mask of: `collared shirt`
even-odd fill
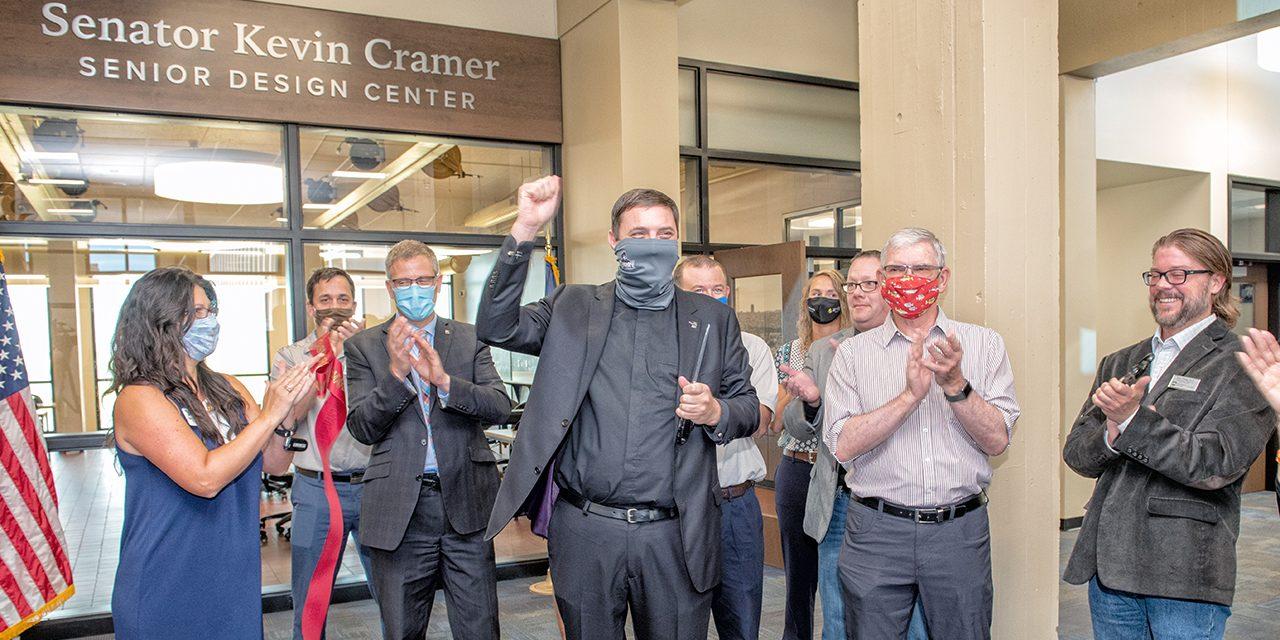
[[[335,473],[349,473],[363,470],[367,465],[370,456],[371,446],[359,443],[344,426],[337,438],[330,453],[331,470]],[[312,398],[312,405],[307,416],[295,425],[295,437],[305,440],[309,443],[307,449],[294,454],[294,465],[298,468],[320,473],[323,469],[314,433],[315,426],[324,398]],[[273,360],[269,379],[276,380],[289,368],[306,361],[311,357],[309,350],[318,338],[313,331],[305,338],[280,349]],[[345,353],[339,352],[337,358],[345,366]]]
[[[766,477],[767,470],[763,456],[753,438],[738,438],[724,445],[716,445],[718,477],[721,487],[729,487],[749,481],[758,482]],[[751,371],[751,383],[755,387],[760,404],[774,412],[778,390],[777,372],[771,352],[766,342],[756,335],[743,331],[741,337],[748,354]]]
[[[404,383],[412,390],[416,390],[417,399],[427,431],[428,442],[423,469],[428,473],[438,473],[438,466],[434,444],[434,438],[430,423],[431,407],[431,385],[420,377],[416,370],[410,368],[410,379]],[[428,342],[434,347],[434,338],[437,324],[438,316],[433,316],[430,322],[420,328],[412,328],[415,334],[425,335]],[[407,341],[406,344],[411,344],[410,354],[415,357],[419,356],[420,352],[417,345]],[[443,406],[447,406],[448,394],[438,394]]]
[[[616,300],[600,360],[589,381],[585,397],[565,441],[557,461],[556,482],[594,502],[617,506],[674,507],[675,442],[677,425],[675,410],[678,403],[676,320],[674,303],[661,310],[638,310]],[[563,384],[575,384],[577,380],[565,380]]]
[[[993,473],[987,456],[962,426],[935,381],[920,404],[885,441],[851,461],[841,461],[847,471],[846,482],[855,496],[879,498],[909,507],[928,508],[956,503],[987,488]],[[834,454],[839,436],[850,417],[867,413],[885,405],[904,391],[906,364],[912,341],[897,329],[892,313],[883,325],[843,341],[831,365],[824,397],[824,442]],[[926,345],[954,333],[963,347],[961,370],[974,392],[994,407],[1003,417],[1010,439],[1020,411],[1015,396],[1012,370],[1001,335],[988,328],[950,320],[939,310],[937,321],[928,334]]]
[[[1211,314],[1209,316],[1188,327],[1166,340],[1162,340],[1159,327],[1157,327],[1151,340],[1153,358],[1149,370],[1150,379],[1147,386],[1147,391],[1151,390],[1176,358],[1194,339],[1217,319],[1217,315]],[[1121,434],[1126,430],[1133,418],[1132,415],[1117,426]],[[1115,452],[1109,441],[1105,430],[1103,436],[1108,448]]]

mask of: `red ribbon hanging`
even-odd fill
[[[342,363],[338,361],[331,339],[327,335],[311,347],[312,355],[320,352],[319,343],[323,343],[324,359],[316,368],[318,396],[328,395],[318,415],[314,430],[315,442],[322,462],[324,491],[328,507],[328,530],[317,565],[310,580],[302,617],[302,635],[305,640],[320,640],[324,630],[344,529],[341,504],[331,475],[330,452],[345,423],[347,413]]]

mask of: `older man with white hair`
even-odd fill
[[[882,293],[892,312],[884,324],[843,341],[831,365],[824,401],[824,441],[844,468],[851,495],[839,568],[845,596],[846,628],[852,638],[904,637],[915,600],[920,597],[931,637],[953,639],[990,638],[992,591],[989,531],[985,491],[993,475],[989,459],[1007,449],[1020,411],[1014,394],[1013,375],[1001,336],[991,329],[949,319],[938,306],[951,277],[943,246],[929,230],[910,228],[893,233],[882,252]]]

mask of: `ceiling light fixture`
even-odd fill
[[[1276,27],[1257,34],[1257,63],[1262,69],[1274,72],[1280,72],[1280,27]]]
[[[214,204],[241,205],[272,204],[284,202],[284,181],[282,168],[268,159],[264,154],[218,151],[201,153],[196,149],[193,155],[204,155],[202,159],[180,159],[157,165],[153,171],[154,192],[159,197],[180,201]]]
[[[82,186],[86,184],[86,181],[82,179],[66,179],[44,178],[29,178],[26,182],[33,185],[77,186]]]
[[[371,172],[351,171],[339,170],[331,173],[331,176],[335,178],[358,179],[381,180],[387,177],[387,173],[377,172]]]
[[[835,222],[833,217],[822,217],[809,220],[808,223],[808,228],[823,229],[829,229],[834,227]]]
[[[79,162],[79,155],[75,152],[58,152],[36,151],[24,151],[19,153],[22,160],[28,162]]]
[[[313,203],[304,203],[302,206],[303,209],[316,210],[327,210],[333,207],[333,204]]]

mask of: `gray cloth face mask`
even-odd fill
[[[616,277],[616,297],[626,305],[639,310],[658,310],[667,308],[674,296],[673,270],[679,258],[678,241],[673,239],[625,238],[617,243],[614,249],[619,266]]]

